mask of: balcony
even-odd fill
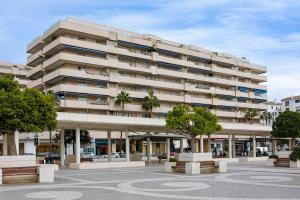
[[[75,70],[71,69],[59,68],[61,69],[59,69],[48,74],[44,76],[44,82],[47,82],[56,78],[60,76],[71,77],[77,78],[80,79],[84,79],[99,80],[103,80],[107,81],[109,80],[109,76],[106,76],[94,74],[88,73],[84,71]]]
[[[78,108],[91,109],[108,110],[109,110],[109,106],[107,101],[100,102],[96,101],[88,101],[70,100],[60,100],[60,107],[67,108]]]
[[[44,85],[43,80],[42,78],[38,78],[40,79],[30,81],[27,86],[29,88],[38,88],[42,89],[43,87],[43,83]]]
[[[43,68],[42,69],[42,65],[38,65],[38,66],[31,68],[28,72],[27,77],[31,78],[35,75],[41,72]]]
[[[227,68],[218,67],[217,65],[212,65],[212,71],[215,72],[222,74],[233,75],[235,76],[248,78],[260,81],[261,82],[265,82],[267,81],[267,77],[262,75],[257,75],[249,73],[242,72],[235,70]]]
[[[184,90],[184,85],[179,83],[175,83],[162,81],[154,80],[139,78],[132,77],[119,75],[117,74],[115,74],[110,77],[110,81],[114,82],[130,84],[139,85],[143,85],[152,87],[157,88],[165,88],[175,90]]]
[[[116,96],[116,89],[114,88],[100,88],[87,86],[83,86],[67,84],[60,84],[49,88],[48,90],[52,90],[54,93],[63,92],[75,93],[84,94],[88,94],[103,95],[112,96]]]
[[[35,67],[36,66],[40,64],[41,64],[41,63],[43,60],[43,50],[40,50],[36,52],[37,53],[31,54],[29,57],[28,55],[27,61],[27,65]]]
[[[133,104],[129,103],[131,104],[125,104],[124,109],[125,111],[138,112],[146,112],[144,111],[146,110],[142,109],[142,105],[140,104]],[[167,112],[172,110],[172,107],[163,106],[161,105],[162,106],[153,108],[153,112],[156,113],[167,113]],[[110,105],[110,110],[114,110],[121,111],[121,106]]]

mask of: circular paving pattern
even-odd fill
[[[60,200],[72,200],[79,199],[82,195],[82,193],[74,191],[45,191],[41,192],[36,192],[24,194],[26,198],[39,199],[43,199]]]
[[[285,181],[289,181],[293,180],[293,179],[289,177],[277,176],[249,176],[249,179],[255,180],[257,182],[274,182]]]
[[[182,181],[182,180],[174,182],[169,182],[157,183],[161,186],[166,187],[166,188],[157,189],[153,188],[144,188],[133,186],[137,184],[141,185],[142,183],[149,182],[153,182],[153,180],[137,180],[135,181],[130,181],[122,183],[121,183],[117,186],[122,189],[140,191],[154,191],[158,192],[185,191],[197,190],[206,189],[210,187],[210,185],[204,183],[194,182],[190,182],[194,180],[192,180]]]

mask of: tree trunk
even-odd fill
[[[12,156],[17,155],[17,150],[15,140],[15,132],[13,131],[9,131],[11,132],[6,132],[7,136],[7,155],[11,155]]]
[[[122,134],[122,130],[121,132],[120,138],[121,140],[120,145],[120,149],[121,157],[123,157],[123,147],[122,149],[123,145]]]
[[[50,147],[50,151],[53,152],[52,145],[52,131],[50,129],[49,134]]]
[[[195,138],[193,135],[191,138],[191,147],[192,153],[196,153],[196,145]]]

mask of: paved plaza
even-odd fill
[[[300,199],[300,170],[285,168],[278,168],[266,167],[261,163],[237,163],[229,165],[229,172],[221,174],[207,174],[195,175],[173,174],[164,173],[162,166],[152,166],[137,168],[130,168],[98,170],[62,170],[56,173],[55,183],[51,184],[36,184],[6,185],[0,186],[0,200],[29,200],[38,199],[67,200],[84,199],[123,200],[127,199],[134,200],[141,200],[139,199],[152,200],[175,199],[224,200],[235,199],[233,200],[256,199]]]

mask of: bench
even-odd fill
[[[274,165],[277,167],[289,167],[290,165],[290,159],[288,158],[277,158],[276,162],[274,162]]]
[[[191,162],[182,161],[178,161],[177,160],[176,165],[171,166],[172,171],[179,173],[188,173],[192,170],[190,169],[186,170],[187,165],[189,168],[198,167],[201,169],[197,170],[196,171],[197,174],[199,170],[199,173],[212,173],[216,172],[218,173],[227,171],[227,164],[223,161],[209,161]]]
[[[39,172],[38,167],[36,166],[31,166],[27,167],[17,167],[1,168],[2,172],[2,182],[5,183],[16,183],[34,182],[38,182]]]
[[[80,161],[83,162],[93,162],[93,158],[91,157],[87,157],[85,158],[80,158]]]

